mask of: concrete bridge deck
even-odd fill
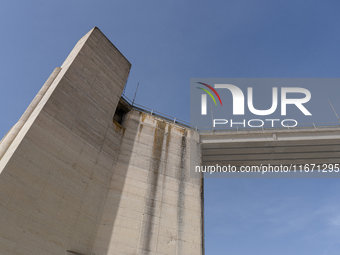
[[[340,163],[340,126],[330,126],[326,127],[312,129],[308,128],[286,130],[272,129],[274,130],[235,131],[224,131],[200,133],[202,152],[202,161],[203,165],[227,165],[229,164],[237,166],[244,165],[258,165],[264,162],[267,164],[277,165],[302,164],[313,164]]]

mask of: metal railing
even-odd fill
[[[133,102],[128,98],[124,95],[122,95],[122,98],[128,103],[129,103],[132,108],[139,111],[144,112],[149,114],[163,119],[168,121],[169,122],[173,123],[178,124],[184,127],[197,130],[198,127],[190,124],[190,123],[185,121],[171,116],[158,111],[152,109]]]
[[[210,126],[208,127],[204,127],[193,125],[188,122],[174,117],[152,109],[133,102],[128,98],[124,95],[122,95],[122,99],[126,101],[131,107],[133,109],[150,114],[151,115],[158,117],[169,122],[177,124],[186,128],[192,129],[197,131],[201,133],[220,132],[233,132],[237,131],[244,132],[254,131],[285,130],[297,130],[308,129],[312,130],[323,129],[333,129],[335,128],[340,129],[340,122],[332,122],[310,123],[300,123],[295,127],[289,126],[291,127],[274,127],[267,125],[260,127],[253,127],[255,128],[239,126],[237,125],[234,127],[218,128]]]

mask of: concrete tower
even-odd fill
[[[121,98],[131,65],[97,27],[81,38],[60,68],[56,68],[18,122],[0,142],[0,255],[50,255],[73,254],[96,255],[119,255],[160,254],[203,255],[202,180],[189,175],[189,165],[201,163],[199,133],[161,118],[138,110]]]

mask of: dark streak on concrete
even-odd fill
[[[140,124],[139,126],[138,137],[138,141],[140,138],[140,136],[144,126],[142,125],[144,124]]]
[[[171,136],[171,132],[172,126],[170,125],[168,125],[168,131],[166,135],[167,135],[166,140],[166,150],[165,159],[165,163],[167,163],[168,157],[169,148]]]
[[[177,254],[183,254],[182,251],[182,243],[183,223],[184,209],[185,197],[184,199],[185,192],[186,170],[186,161],[187,139],[187,130],[185,130],[182,137],[181,142],[181,155],[180,166],[178,174],[179,185],[178,189],[177,208],[177,229],[178,233],[177,234],[178,238],[177,245]]]
[[[168,129],[166,135],[165,153],[164,160],[164,169],[162,175],[163,173],[162,188],[162,197],[160,207],[160,214],[162,211],[163,199],[163,195],[165,191],[166,174],[168,158],[169,154],[169,149],[171,138],[171,132],[172,126],[170,125],[168,125]],[[176,238],[167,228],[167,232],[170,238],[168,244],[173,240],[176,240]],[[157,253],[157,246],[156,248],[156,255]],[[159,233],[156,234],[159,235]]]
[[[151,251],[151,243],[153,236],[153,229],[155,222],[156,201],[156,197],[158,184],[160,174],[160,167],[162,151],[163,144],[165,132],[165,126],[166,126],[165,122],[159,121],[157,119],[157,127],[155,128],[153,145],[149,176],[148,177],[148,181],[150,185],[150,189],[147,196],[146,201],[145,213],[144,217],[143,228],[143,238],[142,249],[144,254],[149,254]]]
[[[147,116],[147,114],[142,112],[140,112],[141,120],[141,122],[144,122]]]

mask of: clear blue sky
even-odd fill
[[[136,101],[138,103],[184,120],[189,120],[189,80],[194,77],[287,77],[339,77],[340,55],[339,47],[340,43],[340,1],[288,0],[267,0],[171,1],[73,0],[15,1],[1,0],[0,5],[1,38],[0,45],[0,86],[1,90],[0,111],[0,138],[4,135],[19,118],[55,67],[60,66],[77,41],[94,26],[99,27],[133,65],[125,93],[132,99],[137,82],[141,82]],[[339,179],[251,179],[208,179],[205,183],[206,254],[257,255],[290,254],[331,255],[340,253],[340,202],[338,198],[340,183]],[[334,108],[340,109],[340,101],[333,101]],[[321,87],[313,89],[318,93],[325,93]],[[329,121],[336,120],[330,110]],[[332,91],[333,95],[339,94],[340,88]]]

